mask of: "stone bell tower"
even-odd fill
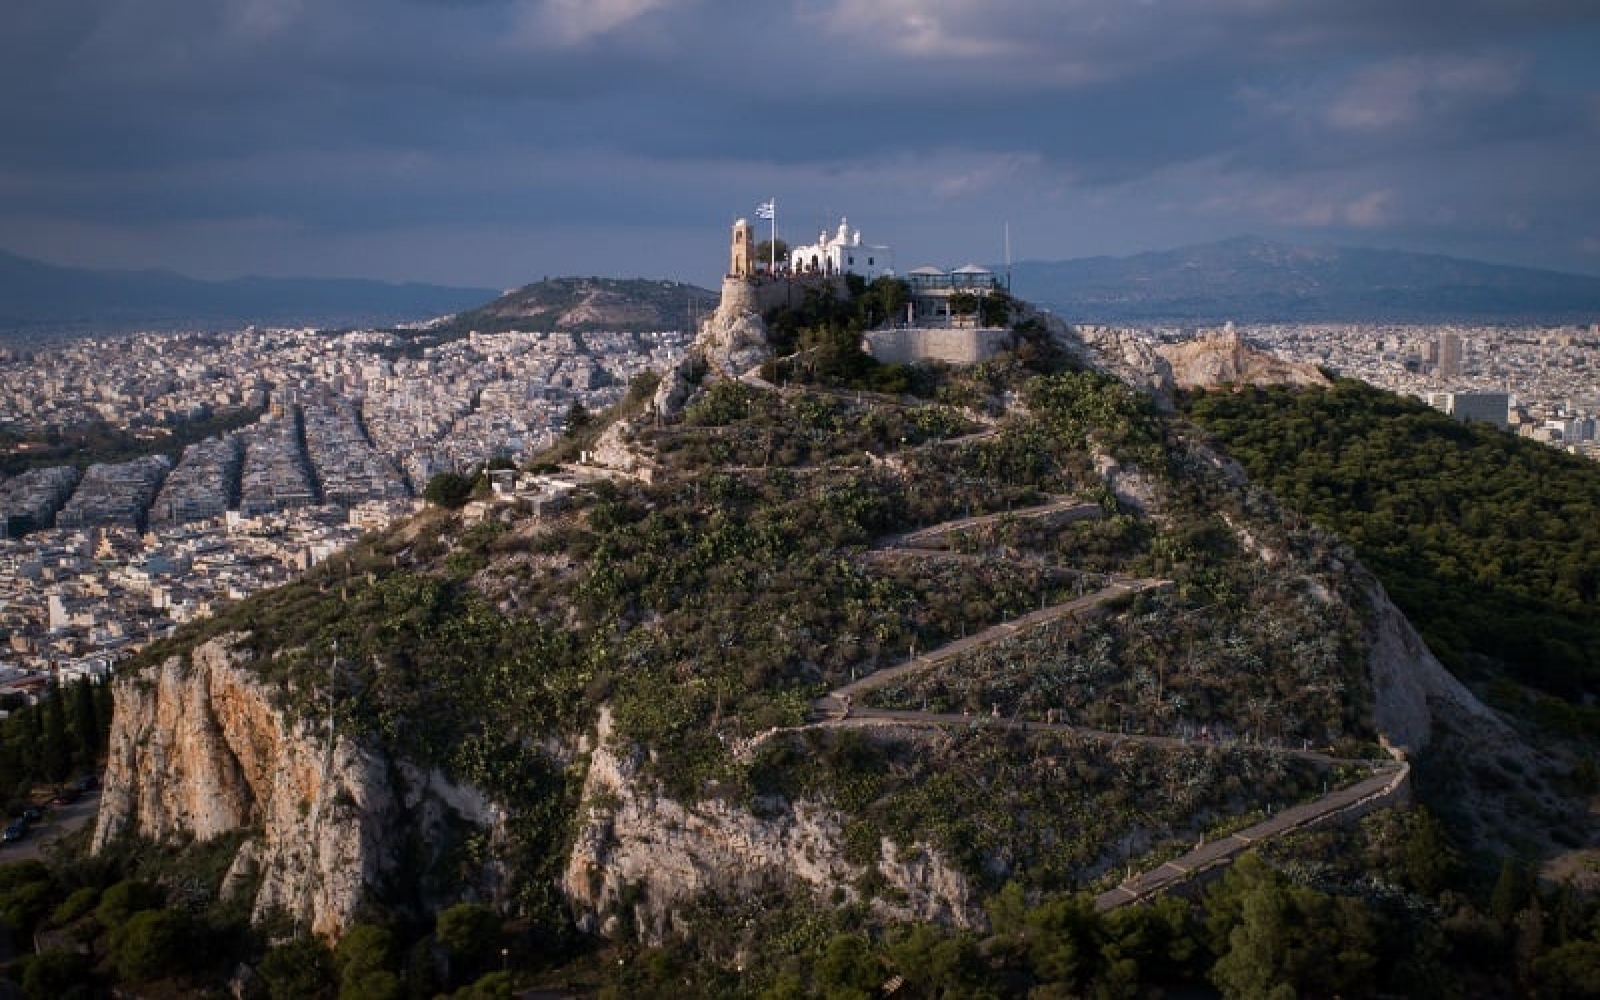
[[[730,248],[730,267],[728,273],[730,277],[746,279],[754,276],[754,244],[752,238],[752,227],[746,219],[740,218],[733,225]]]

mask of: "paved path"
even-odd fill
[[[812,703],[818,711],[828,715],[843,710],[845,701],[886,686],[907,675],[925,670],[977,648],[1011,636],[1021,631],[1064,617],[1090,615],[1111,600],[1144,591],[1170,586],[1169,581],[1135,578],[1113,579],[1112,583],[1094,593],[1035,611],[949,643],[892,667],[883,669],[836,689]]]
[[[1185,854],[1150,870],[1138,874],[1096,897],[1094,906],[1101,912],[1149,898],[1213,869],[1231,862],[1236,855],[1255,846],[1261,841],[1329,819],[1340,813],[1394,793],[1409,778],[1409,764],[1399,762],[1381,766],[1374,775],[1354,785],[1338,790],[1315,801],[1295,806],[1219,840],[1201,844]]]
[[[885,547],[912,548],[947,534],[971,529],[1010,518],[1015,519],[1042,517],[1056,515],[1060,521],[1068,521],[1094,519],[1104,515],[1104,508],[1098,503],[1081,501],[1074,498],[1061,498],[1049,503],[1015,510],[968,517],[942,523],[893,537],[884,543]]]

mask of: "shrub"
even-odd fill
[[[449,509],[456,509],[464,506],[471,497],[473,482],[470,478],[453,472],[442,472],[433,476],[426,485],[423,498],[432,504]]]
[[[193,931],[190,919],[180,910],[161,909],[136,912],[113,931],[111,936],[110,959],[120,978],[127,982],[142,982],[162,977],[182,969],[191,950]]]

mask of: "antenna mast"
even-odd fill
[[[1011,247],[1009,233],[1009,224],[1007,221],[1004,225],[1004,253],[1006,277],[1006,290],[1008,294],[1011,292],[1012,278],[1012,270]]]

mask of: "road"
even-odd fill
[[[40,807],[45,811],[44,818],[30,829],[25,839],[18,842],[0,844],[0,865],[27,860],[45,860],[50,849],[60,840],[80,830],[94,819],[98,809],[99,790],[93,790],[83,794],[77,801],[68,805]]]
[[[1003,512],[972,516],[942,523],[896,536],[884,543],[885,547],[914,547],[947,534],[974,528],[1008,519],[1025,519],[1056,515],[1058,520],[1065,521],[1096,519],[1104,515],[1104,509],[1099,503],[1085,502],[1071,497],[1040,505]]]

